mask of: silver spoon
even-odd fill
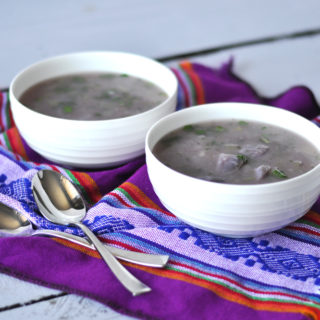
[[[169,256],[167,255],[149,254],[140,252],[130,251],[110,246],[106,244],[102,244],[107,247],[110,252],[116,257],[122,260],[140,265],[147,266],[155,268],[161,268],[165,266],[169,260]],[[71,234],[55,230],[48,230],[40,229],[34,231],[32,235],[35,236],[41,236],[58,237],[86,247],[91,249],[95,249],[95,247],[85,239]]]
[[[49,170],[41,170],[36,173],[32,180],[32,190],[40,212],[50,221],[58,224],[67,225],[73,225],[78,227],[84,232],[100,254],[103,259],[117,278],[124,286],[128,290],[135,296],[147,292],[151,291],[151,289],[132,275],[128,270],[124,268],[121,264],[99,240],[90,229],[80,222],[86,216],[86,209],[84,201],[80,194],[73,184],[65,177],[61,174],[57,172]]]
[[[27,218],[19,212],[3,203],[0,202],[0,236],[6,236],[4,237],[19,235],[24,235],[54,237],[61,238],[86,247],[92,249],[96,248],[84,238],[60,231],[43,229],[33,230],[31,224]],[[121,260],[145,266],[160,268],[164,267],[167,263],[169,259],[169,255],[149,254],[126,250],[104,244],[113,255]],[[26,230],[28,234],[24,234]]]
[[[0,234],[4,234],[13,235],[20,233],[21,233],[26,230],[31,228],[31,223],[22,215],[17,211],[6,205],[2,203],[0,203]]]

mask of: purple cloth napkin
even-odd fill
[[[133,298],[114,277],[95,251],[62,240],[37,237],[12,237],[0,238],[0,271],[18,278],[45,286],[88,297],[101,302],[120,312],[143,319],[316,319],[320,318],[320,228],[319,203],[300,220],[279,231],[254,238],[242,239],[230,239],[205,232],[187,225],[179,220],[164,208],[155,194],[149,181],[143,156],[117,168],[91,172],[70,170],[50,163],[29,148],[14,126],[10,113],[6,93],[1,93],[0,98],[0,164],[0,201],[18,209],[38,228],[61,230],[79,235],[84,235],[75,228],[59,226],[49,222],[40,215],[31,192],[31,179],[37,170],[45,168],[60,171],[79,185],[87,201],[91,206],[84,222],[106,243],[121,248],[150,253],[170,254],[170,261],[164,269],[155,269],[126,263],[126,267],[135,275],[152,288],[153,292]],[[179,81],[179,98],[178,109],[209,102],[235,101],[267,104],[290,110],[318,123],[319,107],[311,91],[302,86],[295,87],[274,98],[260,97],[251,86],[233,74],[231,62],[215,69],[199,64],[185,62],[173,69]]]

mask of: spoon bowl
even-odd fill
[[[24,216],[14,209],[2,203],[0,203],[0,235],[3,234],[7,236],[10,235],[14,235],[23,233],[23,232],[31,229],[31,223]]]
[[[54,223],[64,225],[71,225],[79,227],[87,236],[90,241],[98,251],[105,262],[110,268],[113,273],[124,286],[128,290],[135,296],[147,292],[151,291],[151,289],[133,276],[128,270],[123,267],[107,248],[100,241],[88,227],[84,225],[81,221],[86,215],[86,208],[85,203],[81,195],[72,183],[68,179],[58,172],[49,170],[40,170],[34,176],[32,180],[32,188],[35,199],[39,209],[45,218]]]

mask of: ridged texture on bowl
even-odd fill
[[[320,165],[308,172],[295,178],[279,182],[257,185],[236,185],[215,183],[193,178],[177,172],[162,164],[152,153],[153,146],[161,137],[172,130],[187,124],[212,119],[235,118],[268,122],[279,126],[283,120],[286,128],[292,130],[298,128],[302,135],[316,146],[320,153],[320,129],[307,120],[289,112],[271,107],[248,104],[226,103],[201,106],[170,115],[161,120],[150,129],[147,136],[146,149],[148,173],[155,191],[164,206],[182,220],[196,227],[215,233],[232,237],[247,237],[265,233],[278,229],[294,221],[304,215],[317,199],[320,193]]]
[[[10,98],[14,120],[21,134],[30,146],[40,154],[49,159],[59,163],[76,167],[92,168],[119,165],[144,153],[145,136],[151,125],[164,116],[175,110],[177,97],[177,81],[173,73],[165,66],[151,59],[131,54],[116,52],[85,52],[60,56],[45,60],[29,67],[16,76],[10,87]],[[88,72],[109,72],[125,73],[145,79],[154,83],[164,90],[168,95],[168,99],[158,106],[150,110],[140,114],[128,117],[110,120],[90,121],[82,121],[61,119],[48,116],[38,113],[21,104],[18,100],[21,94],[28,88],[38,82],[53,77],[75,73]]]

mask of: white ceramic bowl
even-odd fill
[[[123,163],[144,153],[145,136],[151,125],[164,116],[175,110],[177,97],[177,81],[172,71],[165,66],[151,59],[133,54],[120,52],[79,52],[50,58],[34,64],[20,72],[13,80],[10,86],[10,98],[13,117],[19,131],[31,148],[46,158],[58,163],[74,167],[95,168],[113,166]],[[166,92],[168,97],[163,103],[152,109],[137,115],[109,120],[87,121],[70,120],[52,117],[33,111],[19,102],[19,98],[24,91],[38,82],[55,77],[84,72],[113,72],[124,73],[142,78],[156,84]]]
[[[320,164],[306,173],[294,178],[273,183],[249,185],[224,184],[206,181],[188,176],[175,171],[160,162],[152,152],[154,146],[163,136],[172,131],[188,124],[213,120],[237,119],[259,121],[279,126],[298,133],[309,141],[320,151],[320,129],[309,121],[291,112],[278,108],[253,104],[237,103],[218,103],[193,107],[174,113],[163,118],[151,127],[146,138],[146,158],[149,177],[156,193],[164,206],[179,218],[189,224],[204,230],[226,236],[235,237],[250,237],[276,230],[296,220],[305,214],[319,197],[320,191]]]

